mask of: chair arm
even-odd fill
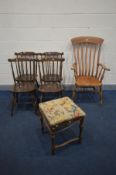
[[[74,72],[74,76],[76,79],[77,73],[77,64],[75,63],[73,64],[72,65],[71,70],[75,71]]]
[[[109,71],[111,70],[104,65],[100,63],[97,65],[102,67],[102,69]]]
[[[100,81],[102,81],[104,77],[104,74],[106,70],[109,71],[111,70],[104,65],[100,63],[98,63],[98,68],[96,76]]]
[[[75,62],[74,64],[72,64],[71,70],[74,70],[75,72],[77,65]]]

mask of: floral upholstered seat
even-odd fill
[[[78,106],[68,97],[65,97],[61,98],[45,102],[39,104],[39,107],[40,111],[41,111],[48,122],[50,126],[53,126],[61,124],[61,123],[73,120],[77,120],[78,118],[83,117],[85,116],[85,112]]]

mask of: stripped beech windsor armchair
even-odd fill
[[[79,36],[81,37],[76,37],[71,39],[72,44],[74,53],[74,63],[72,67],[73,71],[74,69],[75,85],[73,91],[73,98],[75,98],[76,94],[76,90],[80,89],[78,88],[89,89],[87,88],[95,90],[93,91],[97,90],[98,93],[100,97],[100,101],[101,105],[103,101],[102,84],[102,81],[104,77],[104,74],[107,69],[107,71],[110,70],[100,63],[100,56],[101,46],[104,40],[104,39],[98,37],[90,36]]]

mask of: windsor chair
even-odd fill
[[[72,67],[72,68],[74,71],[75,85],[73,91],[73,98],[75,98],[76,94],[76,90],[83,88],[84,89],[93,89],[95,93],[96,90],[97,91],[100,97],[100,103],[104,102],[103,101],[103,100],[102,81],[106,70],[109,71],[109,69],[104,66],[104,65],[100,63],[100,53],[102,44],[104,40],[104,39],[98,37],[90,36],[79,36],[81,37],[76,37],[71,39],[72,44],[74,53],[74,63]]]
[[[42,101],[43,97],[46,93],[60,93],[58,94],[62,95],[63,87],[61,83],[62,81],[62,70],[63,66],[64,58],[56,56],[56,54],[50,53],[51,54],[42,53],[41,55],[40,53],[40,57],[41,58],[37,59],[38,69],[38,73],[40,81],[40,84],[38,89],[41,94],[40,101]]]
[[[17,59],[21,59],[21,58],[26,60],[27,59],[29,61],[29,58],[30,60],[33,60],[33,59],[36,60],[38,56],[38,53],[32,52],[32,51],[26,51],[26,52],[16,52],[14,54],[16,56]],[[36,85],[37,87],[39,86],[37,81],[37,68],[35,63],[35,70],[36,71],[35,74],[36,74],[36,79],[35,80]],[[26,79],[27,79],[29,76],[32,76],[30,77],[32,79],[33,78],[33,74],[32,75],[31,74],[30,75],[28,74],[25,75],[25,76],[28,76]],[[23,74],[22,75],[24,76]],[[22,78],[24,79],[23,77]],[[35,62],[36,63],[36,62]],[[35,78],[35,77],[34,78]]]

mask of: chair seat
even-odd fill
[[[77,86],[84,87],[92,87],[97,86],[95,87],[100,86],[102,85],[100,81],[95,77],[85,76],[79,76],[76,78],[76,82]]]
[[[30,81],[34,81],[32,82],[36,81],[37,75],[32,75],[34,74],[30,75],[32,74],[23,74],[23,75],[16,77],[16,81],[23,81],[25,82]]]
[[[60,82],[62,80],[60,76],[61,75],[55,74],[47,74],[43,76],[42,79],[43,81],[48,82]]]
[[[53,92],[58,92],[63,91],[63,87],[59,84],[55,83],[47,83],[39,86],[39,91],[43,93],[51,92],[55,93]]]
[[[29,92],[35,91],[35,87],[33,83],[22,83],[18,84],[18,83],[14,85],[13,85],[11,89],[13,92],[18,92],[16,93],[24,92],[22,93]]]
[[[39,106],[40,109],[44,115],[48,122],[50,126],[55,126],[63,123],[69,121],[76,120],[81,117],[84,117],[85,116],[85,112],[79,107],[68,97],[64,97],[62,98],[58,98],[60,99],[53,100],[46,102],[40,103]]]

